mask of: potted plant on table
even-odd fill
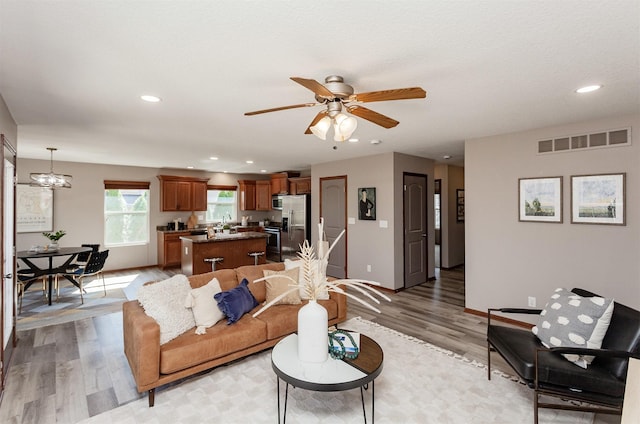
[[[67,233],[63,230],[58,230],[58,231],[54,233],[46,232],[42,232],[43,236],[44,236],[50,240],[50,242],[47,246],[48,250],[56,250],[59,248],[58,244],[59,240]]]

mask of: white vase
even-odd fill
[[[326,309],[314,300],[311,300],[298,311],[298,356],[299,360],[304,362],[321,363],[327,360],[328,354],[328,314]]]

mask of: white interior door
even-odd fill
[[[10,340],[14,323],[14,306],[15,288],[13,275],[14,259],[14,183],[15,168],[13,164],[5,158],[4,160],[3,213],[3,262],[4,277],[3,280],[3,312],[4,316],[3,323],[3,347],[5,351]]]

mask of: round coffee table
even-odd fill
[[[341,391],[360,388],[362,405],[365,423],[367,422],[364,398],[364,391],[371,382],[371,422],[374,423],[375,401],[374,379],[381,373],[383,366],[383,350],[374,340],[360,333],[360,353],[356,359],[347,359],[339,360],[329,357],[324,363],[314,363],[302,362],[298,359],[297,346],[297,334],[292,334],[279,341],[273,348],[271,357],[272,367],[277,376],[278,410],[278,422],[280,422],[280,382],[281,378],[286,384],[284,398],[284,404],[283,423],[286,423],[287,402],[289,385],[307,390],[327,392],[332,391]]]

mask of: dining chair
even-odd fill
[[[84,303],[83,292],[84,292],[83,279],[90,276],[96,276],[100,275],[102,278],[104,293],[106,297],[106,286],[103,274],[102,272],[109,254],[109,250],[105,250],[100,252],[91,252],[88,260],[86,264],[76,269],[69,270],[60,276],[68,276],[75,279],[78,283],[81,297],[81,302]],[[56,292],[59,297],[59,285],[56,281]],[[56,275],[56,280],[59,278]]]
[[[99,252],[100,244],[81,244],[82,247],[88,247],[92,249],[91,251],[83,252],[79,253],[76,257],[74,261],[69,265],[68,269],[75,269],[80,267],[85,266],[88,261],[91,253]]]
[[[44,296],[46,297],[46,283],[47,281],[46,276],[36,276],[32,271],[28,270],[18,270],[17,273],[16,283],[19,307],[18,312],[20,314],[22,309],[23,299],[24,294],[27,284],[33,281],[40,279],[42,283],[42,291]]]

